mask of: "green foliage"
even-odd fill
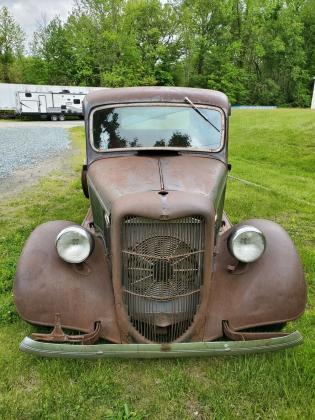
[[[208,88],[222,91],[228,95],[230,102],[234,104],[237,103],[239,104],[246,103],[249,95],[249,91],[246,83],[250,76],[244,69],[239,69],[232,65],[232,64],[228,62],[222,64],[220,71],[209,75],[207,82],[207,86]],[[219,74],[224,74],[224,77],[223,77]],[[262,101],[262,98],[259,99]]]
[[[71,84],[72,78],[72,55],[70,45],[68,41],[66,28],[63,25],[59,17],[55,17],[47,26],[43,27],[35,34],[33,46],[33,53],[35,58],[37,59],[38,69],[41,73],[46,73],[47,77],[51,84]]]
[[[153,75],[147,74],[145,68],[141,67],[129,68],[131,67],[126,67],[122,64],[118,64],[110,71],[102,73],[101,78],[101,82],[103,86],[113,87],[134,86],[145,86],[156,85],[157,81]]]
[[[15,77],[12,74],[12,68],[10,67],[14,61],[22,55],[23,51],[24,34],[21,28],[14,20],[10,13],[8,8],[4,6],[0,10],[0,80],[8,82]]]
[[[64,22],[57,16],[46,25],[41,25],[35,33],[30,56],[21,57],[23,35],[6,8],[2,8],[0,16],[0,74],[3,80],[17,82],[105,86],[110,87],[144,85],[179,85],[217,89],[226,92],[233,104],[253,104],[306,107],[310,105],[315,64],[314,46],[315,42],[315,0],[211,0],[78,0],[70,15]],[[3,36],[10,45],[4,50],[1,46]]]
[[[19,79],[15,79],[14,82],[22,81],[29,84],[45,84],[49,80],[48,71],[48,63],[38,56],[34,55],[32,56],[27,56],[23,57],[15,63],[17,70],[23,75]]]
[[[305,60],[306,55],[305,40],[303,36],[304,20],[302,11],[310,4],[308,0],[302,1],[303,7],[299,1],[279,1],[270,0],[254,2],[250,0],[243,1],[237,0],[218,0],[209,2],[186,0],[183,4],[184,11],[182,23],[187,27],[181,33],[189,32],[190,68],[184,84],[219,89],[225,91],[230,97],[232,103],[238,103],[278,105],[289,104],[293,106],[309,106],[311,93],[310,82],[313,75]]]

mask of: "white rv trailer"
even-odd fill
[[[45,117],[54,120],[63,120],[66,115],[70,115],[83,116],[82,103],[85,96],[90,90],[99,89],[90,87],[62,86],[38,85],[16,84],[8,84],[0,83],[0,110],[10,111],[16,115],[35,116]]]
[[[17,104],[17,112],[21,115],[35,115],[46,116],[53,120],[64,120],[64,115],[74,115],[81,116],[83,115],[82,108],[82,102],[85,96],[84,92],[76,94],[68,90],[64,90],[61,92],[56,93],[50,92],[32,92],[28,91],[20,92],[22,91],[17,92],[17,96],[16,100]]]

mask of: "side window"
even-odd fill
[[[80,99],[74,99],[73,102],[75,104],[80,104]]]
[[[32,97],[32,94],[30,92],[26,92],[25,95],[25,97],[29,97],[27,98]]]

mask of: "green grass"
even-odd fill
[[[0,288],[0,418],[43,418],[62,419],[75,418],[140,419],[144,418],[165,419],[277,418],[286,419],[315,418],[314,391],[314,337],[315,217],[315,112],[307,110],[284,110],[266,111],[240,110],[234,112],[231,121],[230,161],[233,166],[231,175],[268,187],[269,191],[230,179],[227,192],[226,209],[233,223],[253,216],[276,220],[288,230],[300,253],[309,285],[308,307],[304,316],[293,324],[305,337],[305,343],[297,348],[266,355],[250,355],[240,357],[158,361],[116,360],[86,361],[40,359],[20,353],[17,348],[20,340],[35,329],[19,319],[15,311],[12,298],[12,282],[18,257],[28,235],[40,223],[54,219],[67,219],[80,222],[84,216],[88,203],[81,192],[79,170],[83,157],[83,130],[79,128],[72,129],[74,153],[71,164],[73,168],[65,174],[53,173],[23,195],[0,203],[1,219],[0,247],[1,259]]]

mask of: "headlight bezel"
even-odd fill
[[[58,256],[64,261],[71,264],[78,264],[82,263],[87,260],[93,251],[95,244],[94,239],[92,235],[89,231],[82,227],[73,225],[74,226],[69,226],[61,230],[58,234],[55,241],[55,245]],[[88,247],[84,253],[83,252],[81,256],[70,258],[62,252],[61,246],[62,242],[67,238],[64,237],[72,233],[76,235],[85,241],[85,245],[88,245]],[[74,246],[79,244],[73,244]]]
[[[230,235],[227,242],[229,251],[238,261],[245,264],[254,262],[261,258],[265,251],[266,247],[266,240],[265,236],[261,230],[254,226],[250,225],[244,225],[235,229]],[[252,234],[257,235],[256,239],[260,242],[260,249],[256,256],[250,257],[249,255],[245,256],[236,247],[241,245],[236,242],[240,240],[240,238],[248,233]]]

